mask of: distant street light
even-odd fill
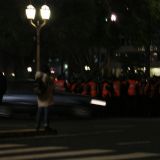
[[[36,22],[34,22],[34,21],[36,14],[36,10],[34,6],[30,4],[31,5],[28,5],[26,9],[26,13],[27,19],[29,19],[32,26],[36,28],[36,69],[37,71],[40,70],[40,32],[41,28],[45,26],[47,21],[48,19],[49,21],[50,15],[50,10],[48,6],[47,5],[43,5],[40,10],[40,14],[42,19],[42,23],[40,23],[40,20],[36,20]]]
[[[85,71],[90,71],[91,70],[89,66],[87,65],[84,66]]]
[[[32,67],[27,67],[27,72],[31,73],[32,71]]]
[[[117,16],[115,14],[111,14],[111,20],[112,22],[116,22],[117,20]]]
[[[116,22],[117,20],[117,15],[113,13],[110,15],[110,18],[106,17],[105,18],[105,22],[108,22],[110,20],[112,22]]]

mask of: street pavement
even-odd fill
[[[55,118],[51,120],[51,127],[58,129],[58,134],[45,134],[42,130],[42,134],[35,134],[35,118],[19,118],[15,119],[11,118],[0,118],[0,160],[49,160],[53,159],[57,160],[61,159],[70,160],[160,160],[160,118],[104,118],[83,120],[73,119],[57,119]]]

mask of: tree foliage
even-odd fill
[[[48,23],[48,24],[41,32],[41,58],[47,62],[48,58],[55,58],[57,57],[64,61],[74,64],[73,71],[78,72],[83,70],[83,66],[87,64],[92,67],[93,73],[98,71],[103,68],[109,58],[112,58],[112,54],[120,48],[123,44],[122,41],[127,41],[134,46],[146,46],[151,43],[159,46],[160,9],[160,1],[158,0],[99,0],[56,0],[52,1],[46,0],[51,9],[51,18]],[[0,11],[0,18],[1,22],[0,31],[0,51],[1,57],[7,56],[12,58],[15,63],[17,58],[26,65],[31,62],[35,55],[35,31],[28,22],[25,16],[25,9],[29,2],[29,1],[9,0],[0,2],[1,6],[3,6]],[[117,20],[114,24],[110,20],[111,13],[115,13],[117,16]],[[37,6],[43,1],[32,1],[31,2]],[[102,60],[103,64],[97,63]]]

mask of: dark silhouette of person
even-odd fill
[[[7,89],[7,82],[6,77],[2,74],[4,73],[0,72],[0,106],[2,103],[3,95],[4,95]]]
[[[39,79],[39,77],[46,86],[46,90],[41,94],[37,96],[38,107],[37,118],[36,130],[39,131],[39,130],[41,126],[42,121],[44,121],[44,127],[45,131],[52,131],[52,128],[50,128],[49,123],[49,109],[53,104],[54,103],[53,98],[53,92],[54,86],[53,81],[50,75],[50,68],[49,70],[48,66],[42,66],[40,71],[37,71],[35,76],[35,80]]]

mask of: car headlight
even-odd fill
[[[102,106],[106,106],[106,101],[95,99],[91,99],[90,104]]]

